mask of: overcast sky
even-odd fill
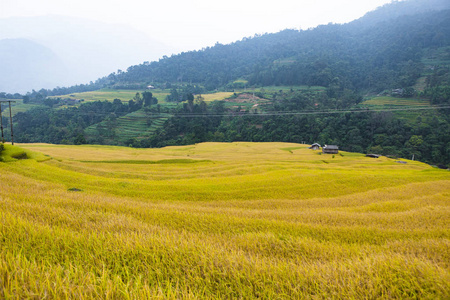
[[[288,28],[295,29],[307,29],[321,24],[334,23],[345,23],[358,18],[379,6],[391,2],[391,0],[229,0],[160,0],[156,1],[134,0],[0,0],[0,18],[23,16],[38,16],[52,14],[86,18],[109,23],[127,24],[168,45],[180,51],[194,50],[213,45],[217,42],[225,44],[256,34],[275,32]]]

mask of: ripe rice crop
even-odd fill
[[[205,102],[220,101],[225,99],[233,95],[233,93],[231,92],[215,92],[217,93],[205,94],[201,94],[201,96]]]
[[[315,298],[448,299],[450,295],[450,173],[412,160],[402,165],[387,157],[368,158],[361,154],[342,152],[343,156],[320,155],[306,145],[283,143],[204,143],[195,145],[155,149],[139,149],[109,146],[73,146],[38,144],[20,145],[24,149],[7,147],[5,155],[25,152],[28,159],[6,158],[0,165],[0,299],[56,299],[65,298],[110,299],[269,298],[284,299]]]
[[[65,95],[53,96],[50,98],[71,98],[80,100],[82,99],[87,102],[96,101],[112,101],[117,98],[125,102],[135,97],[136,93],[140,93],[142,94],[145,90],[130,90],[108,89],[103,89],[95,91],[76,93]],[[159,103],[164,102],[165,98],[169,93],[165,91],[161,90],[149,90],[158,100]]]

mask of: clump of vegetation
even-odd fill
[[[28,159],[28,156],[26,152],[20,152],[22,153],[17,153],[11,156],[11,157],[19,160],[24,159]]]
[[[34,159],[38,161],[44,161],[49,160],[52,158],[46,157],[40,153],[35,153],[29,150],[16,146],[1,144],[0,145],[0,149],[4,148],[3,149],[0,153],[0,158],[1,158],[3,162],[10,162],[20,160],[25,160],[30,158]]]

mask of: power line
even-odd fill
[[[430,110],[443,109],[449,109],[450,105],[446,105],[442,106],[415,107],[392,108],[390,109],[370,109],[348,110],[338,110],[316,111],[280,111],[257,113],[249,113],[241,114],[237,113],[217,114],[174,114],[174,117],[184,117],[188,118],[201,117],[233,117],[256,116],[264,117],[267,116],[279,116],[302,115],[309,115],[332,114],[359,113],[383,112],[402,111]],[[149,114],[148,117],[158,116],[158,114]]]
[[[438,105],[436,106],[404,106],[400,108],[396,108],[354,109],[347,109],[343,110],[339,109],[333,110],[324,110],[316,111],[318,110],[300,111],[274,111],[254,113],[244,113],[232,112],[217,114],[203,113],[205,114],[197,113],[171,113],[169,112],[153,113],[144,112],[145,115],[135,117],[140,118],[158,118],[181,117],[188,118],[211,117],[234,117],[257,116],[263,117],[268,116],[280,116],[303,115],[341,114],[352,113],[392,112],[399,111],[437,110],[438,109],[449,109],[450,105]],[[108,116],[116,113],[116,112],[77,112],[76,115],[87,116]],[[129,113],[122,115],[121,111],[117,113],[117,118],[123,118],[131,113]]]
[[[9,103],[9,108],[10,122],[11,144],[14,145],[13,130],[12,111],[11,106],[11,102],[17,102],[13,100],[0,100],[0,124],[2,139],[2,143],[4,143],[5,142],[4,137],[2,120],[2,116],[1,112],[2,110],[1,103]]]

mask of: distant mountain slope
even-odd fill
[[[420,60],[424,49],[430,47],[441,47],[450,45],[450,9],[450,4],[439,0],[430,1],[416,0],[389,4],[356,21],[343,25],[332,24],[320,26],[314,29],[305,31],[287,30],[274,34],[269,34],[239,41],[228,45],[218,44],[211,48],[179,54],[153,63],[131,66],[124,74],[113,74],[117,83],[156,82],[186,82],[203,84],[210,90],[228,84],[239,78],[245,78],[253,85],[297,85],[302,84],[327,86],[334,85],[340,88],[380,90],[388,88],[412,86],[420,75],[421,69]],[[430,11],[430,2],[440,4]]]
[[[0,91],[25,92],[32,89],[51,88],[57,85],[69,84],[70,82],[66,81],[64,76],[68,71],[60,58],[52,51],[48,48],[35,42],[25,39],[5,39],[0,41]]]
[[[50,49],[57,55],[67,67],[67,71],[60,81],[53,81],[55,75],[48,79],[51,86],[46,85],[41,87],[55,87],[59,85],[72,85],[80,83],[85,83],[117,70],[126,68],[130,65],[158,59],[165,54],[170,53],[171,49],[157,41],[153,40],[146,35],[132,28],[121,25],[112,25],[89,20],[70,17],[56,16],[43,16],[39,17],[27,17],[0,19],[0,39],[27,39],[38,43]],[[7,92],[30,91],[31,87],[24,83],[17,87],[19,90],[12,89],[2,90]],[[17,67],[13,76],[21,77],[25,76]],[[0,70],[0,80],[9,76]]]

